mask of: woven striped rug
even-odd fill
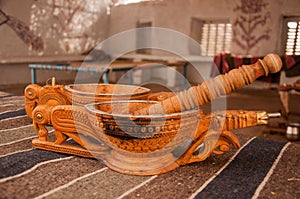
[[[232,149],[224,155],[213,155],[203,162],[187,165],[165,174],[152,176],[135,176],[120,174],[109,169],[100,160],[89,159],[35,149],[31,145],[31,140],[36,136],[31,121],[26,115],[24,109],[24,101],[22,96],[15,96],[0,92],[0,198],[106,198],[183,198],[300,198],[300,146],[295,144],[280,142],[259,138],[252,138],[238,135],[243,147],[237,151]],[[52,128],[49,133],[53,135]]]

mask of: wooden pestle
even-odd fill
[[[262,59],[264,60],[259,59],[256,63],[249,65],[242,65],[241,67],[234,69],[223,75],[219,75],[212,79],[204,82],[196,86],[193,86],[187,90],[179,92],[174,95],[173,96],[162,101],[157,104],[138,110],[133,114],[138,115],[168,114],[192,109],[200,106],[216,98],[230,93],[235,90],[243,87],[246,85],[250,84],[260,76],[266,76],[270,73],[275,73],[281,70],[282,64],[281,58],[275,54],[268,54]]]

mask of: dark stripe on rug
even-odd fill
[[[0,114],[0,120],[1,120],[5,119],[19,116],[26,115],[26,113],[25,109],[20,109],[18,110],[6,112]]]
[[[40,165],[35,169],[21,176],[7,180],[7,181],[0,183],[0,198],[18,198],[22,199],[33,198],[38,196],[42,194],[65,184],[73,180],[102,168],[105,167],[103,162],[93,159],[74,157],[70,159],[62,159],[58,161],[54,162],[48,162],[45,164]],[[78,195],[73,198],[82,198],[82,195]],[[83,188],[79,188],[75,191],[79,191]],[[94,184],[90,186],[94,186],[98,184]],[[100,188],[105,189],[105,186]],[[101,192],[101,189],[97,190]]]
[[[231,148],[229,151],[221,155],[213,154],[204,161],[183,166],[179,167],[174,170],[164,174],[158,175],[156,178],[145,185],[137,189],[122,198],[131,199],[137,199],[141,198],[145,199],[162,198],[189,198],[190,195],[198,190],[201,185],[202,185],[224,166],[236,152],[236,150]],[[238,133],[238,138],[243,146],[250,138],[249,136],[239,135]]]
[[[17,128],[5,130],[0,131],[0,145],[3,144],[12,142],[17,141],[21,139],[27,138],[28,137],[37,136],[37,134],[34,129],[33,125],[26,125],[28,126],[24,126]]]
[[[0,113],[12,111],[15,111],[23,108],[26,106],[23,104],[9,104],[5,105],[0,105]]]
[[[231,163],[210,183],[199,193],[197,194],[195,198],[228,198],[229,195],[231,199],[232,198],[251,198],[273,164],[282,149],[286,143],[282,142],[279,142],[267,139],[256,138],[244,148],[243,148]]]
[[[14,153],[18,151],[26,150],[32,148],[32,142],[33,138],[31,138],[25,139],[27,138],[20,140],[15,142],[2,145],[0,145],[0,156],[5,156],[5,155],[10,153]],[[54,135],[53,131],[50,131],[48,135],[48,139],[51,140],[55,140],[55,133]]]
[[[5,156],[7,154],[13,153],[19,151],[26,150],[32,148],[32,138],[28,139],[25,139],[18,142],[13,143],[8,145],[0,146],[0,156]]]
[[[20,104],[24,104],[25,106],[25,102],[24,97],[18,96],[14,96],[16,97],[11,97],[3,99],[0,99],[0,106],[3,106],[13,104],[19,105]]]
[[[5,178],[7,177],[16,175],[23,172],[37,164],[41,162],[59,158],[67,157],[68,156],[63,154],[42,150],[37,149],[33,149],[31,150],[17,153],[2,157],[0,157],[0,178]]]
[[[33,123],[32,120],[25,115],[23,116],[21,116],[12,118],[8,118],[4,120],[0,120],[0,130],[6,130],[8,129],[15,128],[31,124]]]
[[[85,178],[81,179],[70,185],[66,187],[63,187],[55,192],[42,198],[48,199],[65,198],[65,199],[70,198],[82,198],[116,198],[121,195],[128,190],[150,178],[149,176],[139,176],[127,175],[115,172],[109,169],[108,169],[101,172],[95,173]]]
[[[8,94],[6,95],[0,96],[0,100],[1,99],[10,97],[17,96],[12,94]]]
[[[258,197],[262,199],[265,198],[291,198],[300,199],[300,144],[290,144],[286,150],[284,151],[283,155],[280,160],[273,172],[273,173],[261,191]]]

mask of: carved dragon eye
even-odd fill
[[[35,118],[40,121],[43,120],[43,116],[42,113],[39,112],[35,114]]]
[[[40,105],[36,106],[32,113],[33,120],[39,124],[50,124],[50,120],[51,116],[50,114],[50,110],[49,106],[45,105]]]
[[[35,87],[35,85],[29,85],[25,90],[25,97],[27,97],[27,98],[32,100],[36,98],[37,98],[38,94],[38,88]]]

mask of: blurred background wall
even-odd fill
[[[228,50],[231,53],[243,55],[262,56],[268,53],[275,53],[284,54],[283,28],[286,17],[300,16],[299,0],[225,0],[221,1],[217,0],[165,0],[147,1],[138,3],[126,4],[126,0],[121,1],[97,0],[68,1],[16,0],[0,0],[0,8],[5,14],[23,22],[38,37],[43,40],[43,49],[38,51],[34,50],[20,38],[12,28],[3,22],[0,27],[0,85],[26,84],[30,82],[30,71],[27,64],[34,63],[49,63],[81,60],[94,47],[102,41],[118,33],[139,27],[156,27],[167,28],[184,34],[199,42],[197,26],[202,26],[206,23],[223,22],[230,25],[231,31],[231,38]],[[66,81],[75,79],[76,73],[72,72],[45,71],[38,71],[38,81],[43,82],[51,76],[55,76],[59,79]],[[198,55],[187,44],[179,46],[186,55]],[[160,51],[143,52],[156,55],[165,54]],[[207,54],[212,56],[219,51],[215,50]],[[178,47],[174,40],[174,49]],[[129,45],[136,45],[135,42]],[[249,29],[250,25],[254,27]]]

